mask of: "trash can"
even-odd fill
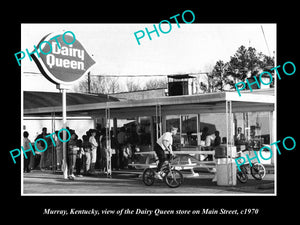
[[[227,155],[227,150],[226,146],[220,146],[215,149],[215,152],[216,168],[217,178],[217,185],[222,186],[235,186],[236,184],[236,170],[237,168],[234,159],[233,159]],[[232,149],[233,151],[231,152],[236,152],[236,149]],[[235,146],[230,146],[231,148],[235,148]]]

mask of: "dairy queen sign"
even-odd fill
[[[74,33],[68,30],[66,33],[60,34],[51,33],[51,34],[45,36],[39,43],[36,50],[39,48],[40,52],[32,55],[32,57],[37,65],[42,74],[50,81],[56,84],[70,84],[76,81],[87,73],[91,66],[95,64],[95,61],[91,58],[82,45],[76,38]]]
[[[57,87],[62,93],[62,104],[63,130],[63,140],[66,140],[67,113],[66,92],[70,85],[86,74],[95,62],[89,55],[81,44],[76,38],[74,33],[70,31],[67,31],[63,33],[51,33],[47,35],[39,42],[38,46],[34,46],[34,51],[30,53],[26,50],[28,56],[31,60],[33,59],[41,72],[48,80],[57,85]],[[63,163],[62,167],[64,178],[68,180],[69,176],[67,167],[67,160],[66,142],[63,142]],[[25,52],[19,52],[22,56],[19,60],[16,56],[18,62],[26,56]]]

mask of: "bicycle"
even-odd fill
[[[237,179],[242,183],[246,183],[248,180],[249,168],[250,170],[250,172],[253,178],[257,180],[261,180],[265,177],[266,173],[266,170],[263,164],[257,162],[253,163],[252,162],[252,166],[250,166],[249,162],[246,163],[240,166],[240,172],[237,167]],[[241,150],[237,152],[240,156],[237,157],[245,156],[245,154],[243,152],[243,150]],[[239,159],[239,163],[241,163]]]
[[[161,175],[165,184],[171,188],[176,188],[180,186],[183,182],[183,177],[182,173],[174,168],[176,167],[171,165],[171,161],[175,159],[175,157],[173,156],[171,156],[170,160],[165,161],[160,171],[161,171]],[[146,168],[143,173],[142,178],[144,184],[148,186],[149,186],[153,185],[154,181],[159,178],[156,178],[155,175],[155,171],[151,168]]]

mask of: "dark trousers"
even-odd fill
[[[122,169],[124,169],[125,165],[124,159],[124,155],[123,153],[125,146],[124,144],[120,144],[119,149],[119,156],[118,154],[119,158],[119,167]]]
[[[120,169],[120,163],[119,159],[120,151],[119,149],[115,149],[115,154],[112,154],[111,160],[111,164],[113,168],[118,169]]]
[[[72,175],[74,172],[75,165],[76,161],[76,154],[68,153],[67,158],[68,172],[68,176]]]
[[[27,158],[26,160],[25,156],[23,156],[24,158],[24,172],[30,172],[30,161],[32,157],[32,153],[30,152],[28,153],[26,153]]]
[[[154,146],[154,151],[155,151],[157,156],[159,160],[159,162],[157,168],[157,172],[160,171],[162,166],[166,159],[165,151],[156,143]]]
[[[83,156],[82,158],[78,158],[77,156],[76,161],[76,166],[75,164],[76,171],[76,175],[80,175],[81,169],[83,166]]]
[[[106,169],[107,165],[106,164],[106,156],[107,158],[106,153],[106,149],[102,148],[104,149],[101,149],[100,154],[101,158],[100,159],[100,169],[102,170]]]

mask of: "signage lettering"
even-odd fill
[[[51,43],[48,41],[41,41],[39,45],[39,49],[42,54],[47,55],[51,53],[52,49]],[[75,42],[76,38],[74,33],[70,31],[66,31],[62,36],[62,39],[65,44],[70,45]],[[26,54],[22,51],[21,51],[14,54],[19,66],[21,66],[20,61],[26,57]],[[34,49],[36,50],[30,53],[26,47],[26,50],[27,54],[30,60],[31,62],[32,60],[32,59],[31,55],[35,53],[36,53],[39,58],[40,56],[40,55],[36,46],[34,44]],[[73,41],[70,43],[66,41],[65,37],[66,33],[68,33],[72,34],[73,38]],[[49,52],[44,52],[42,48],[41,48],[44,43],[48,44],[50,50],[47,51]],[[53,37],[49,40],[55,40],[57,44],[59,49],[61,48],[59,43],[57,39],[57,38],[62,35],[57,35]],[[17,55],[21,54],[22,56],[19,58],[18,59]]]
[[[148,37],[149,37],[149,40],[152,40],[151,34],[155,34],[154,33],[160,38],[159,31],[164,34],[165,34],[169,33],[172,29],[172,27],[171,23],[167,20],[163,20],[159,23],[158,28],[158,30],[155,24],[153,26],[153,30],[146,28],[145,29],[146,32]],[[195,14],[190,10],[185,10],[182,14],[182,21],[183,19],[184,23],[189,24],[193,23],[195,19]],[[140,31],[135,32],[134,35],[139,46],[141,44],[139,40],[145,37],[145,32],[142,30],[138,30]],[[178,28],[180,28],[180,25],[177,19],[178,16],[180,16],[180,14],[177,14],[173,16],[168,19],[174,19],[176,23]],[[185,15],[187,13],[191,14],[192,18],[190,21],[187,21]],[[167,23],[168,28],[164,28],[163,30],[162,25],[163,23]]]
[[[42,138],[36,139],[34,144],[35,150],[34,149],[31,143],[29,143],[30,148],[25,150],[23,146],[21,146],[21,149],[14,149],[10,151],[10,154],[13,160],[14,164],[16,164],[16,162],[15,158],[19,157],[21,155],[21,151],[22,150],[23,153],[25,158],[27,159],[28,158],[26,152],[30,152],[31,151],[33,155],[35,155],[35,151],[42,152],[46,151],[48,147],[48,144],[46,140]],[[58,139],[62,142],[68,142],[71,138],[71,134],[68,129],[63,128],[59,130],[58,135]],[[60,134],[63,130],[68,134],[68,138],[65,140],[61,139]],[[38,142],[41,142],[39,141],[43,141],[45,145],[44,149],[40,150],[37,146]],[[53,135],[55,134],[55,132],[45,136],[50,138],[54,147],[56,146],[55,142],[52,136]],[[12,154],[15,152],[17,152],[17,154]]]
[[[251,86],[256,84],[258,88],[262,88],[261,87],[258,80],[256,76],[254,76],[255,81],[251,83],[250,84],[248,79],[246,79],[246,83],[242,81],[235,84],[235,87],[240,97],[241,97],[241,93],[240,91],[245,89],[248,83],[248,86],[251,92],[253,91],[252,87]],[[296,67],[294,63],[290,61],[288,61],[284,63],[282,69],[284,73],[288,76],[289,76],[293,75],[296,71]],[[273,79],[272,74],[267,71],[263,71],[259,76],[260,83],[264,85],[268,85],[272,83]],[[266,83],[262,80],[262,75],[263,75],[267,73],[270,78],[270,82]],[[269,70],[275,70],[279,80],[281,80],[281,77],[278,70],[276,69],[280,67],[280,65],[276,67],[274,67],[271,69]],[[287,64],[289,64],[293,67],[293,71],[291,72],[287,72],[285,67],[286,67]]]
[[[57,34],[51,33],[45,36],[36,47],[34,44],[34,51],[30,52],[26,48],[26,53],[23,51],[16,53],[15,56],[19,65],[21,60],[25,58],[27,53],[28,56],[31,61],[34,60],[42,74],[49,80],[53,83],[63,85],[67,85],[72,83],[76,81],[86,74],[90,68],[95,62],[89,55],[81,44],[76,38],[74,33],[70,31],[67,31],[62,34]]]
[[[255,157],[249,158],[249,156],[250,155],[246,154],[246,157],[248,161],[250,166],[252,167],[252,163],[250,162],[254,159],[258,159],[256,160],[260,163],[259,157],[257,156],[261,155],[259,156],[264,160],[270,160],[273,155],[272,149],[268,146],[264,146],[261,148],[260,149],[258,154],[256,151],[253,151],[254,155],[255,153]],[[283,139],[282,144],[285,149],[289,151],[295,149],[296,145],[296,142],[294,138],[290,136],[288,136]],[[246,161],[245,157],[241,157],[235,159],[235,161],[239,171],[241,171],[240,166],[246,163]],[[267,150],[271,153],[270,154],[269,158],[264,158],[262,154],[262,151],[265,149],[269,149]],[[279,139],[278,141],[271,143],[270,146],[275,145],[279,155],[281,155],[281,152],[277,144],[278,143],[281,141]],[[287,147],[285,142],[286,142],[287,138],[291,140],[293,144],[292,147]],[[239,161],[242,160],[244,161]]]
[[[60,50],[56,43],[53,43],[53,49],[52,53],[54,54],[48,54],[46,57],[46,62],[51,69],[53,66],[58,67],[70,68],[73,69],[84,70],[84,64],[85,63],[81,62],[84,61],[84,50],[77,49],[75,48],[71,48],[74,46],[70,45],[69,48],[65,46],[63,46]],[[71,60],[59,58],[56,56],[55,55],[71,56],[74,57],[79,58],[79,59],[83,61]]]

